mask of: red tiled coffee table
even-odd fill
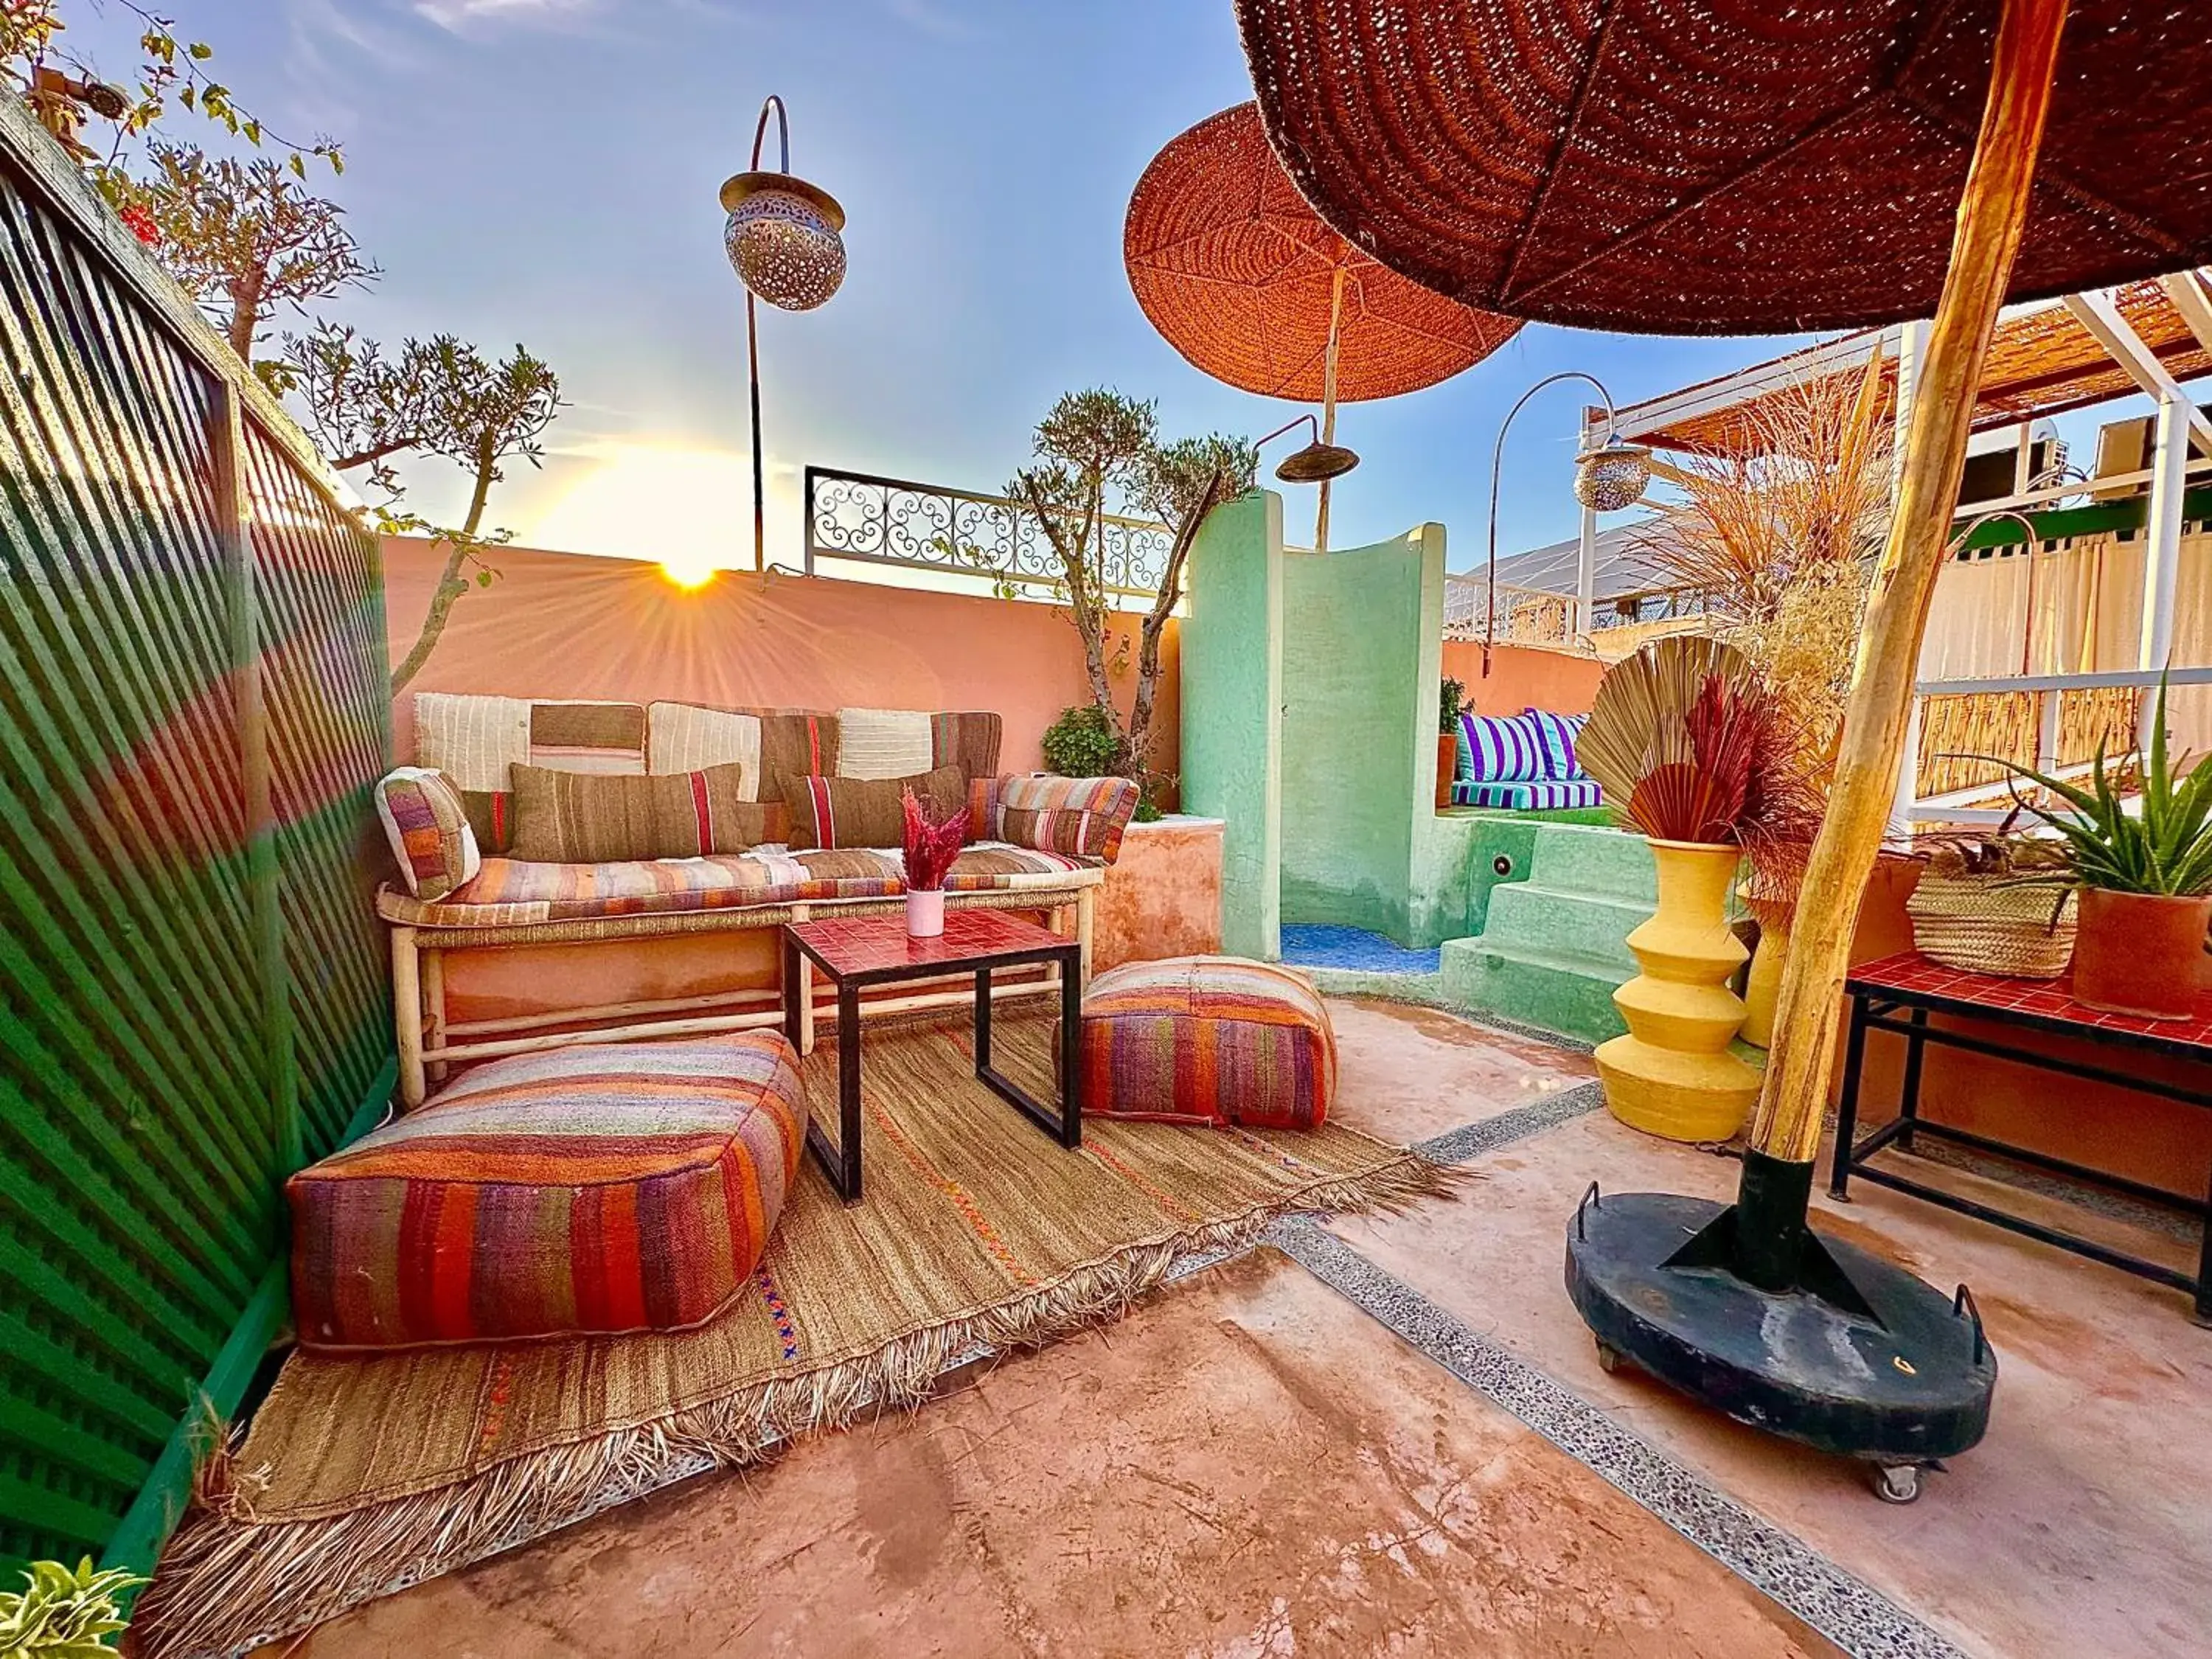
[[[1851,969],[1844,986],[1850,1007],[1831,1181],[1832,1195],[1845,1199],[1852,1176],[1881,1184],[2191,1294],[2197,1322],[2212,1325],[2212,1201],[2124,1178],[1919,1115],[1919,1094],[1924,1045],[1931,1042],[2212,1109],[2212,1076],[2193,1086],[2044,1053],[2006,1036],[2006,1029],[2071,1037],[2212,1065],[2212,993],[2200,993],[2192,1018],[2168,1022],[2094,1011],[2072,1000],[2069,979],[2027,980],[1960,971],[1908,951]],[[1887,1147],[1911,1151],[1916,1135],[1953,1142],[2185,1212],[2204,1228],[2195,1277],[2100,1243],[1996,1209],[1873,1162]],[[1860,1139],[1856,1138],[1866,1036],[1869,1030],[1889,1031],[1906,1041],[1899,1115]],[[1999,1028],[1997,1036],[1984,1036],[1930,1024],[1931,1014],[1969,1016]]]
[[[800,1042],[800,957],[808,959],[836,986],[840,1136],[833,1147],[819,1125],[810,1121],[806,1145],[847,1204],[861,1198],[860,994],[876,986],[971,971],[975,977],[975,1046],[977,1078],[1068,1149],[1081,1145],[1081,1067],[1061,1066],[1057,1109],[1036,1100],[996,1071],[991,1064],[991,976],[995,969],[1057,963],[1061,996],[1060,1054],[1079,1052],[1082,995],[1081,943],[1006,911],[964,908],[946,913],[943,934],[930,939],[908,936],[902,915],[828,919],[788,924],[782,929],[785,1032],[795,1046]]]

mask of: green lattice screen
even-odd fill
[[[381,940],[368,899],[379,854],[369,793],[390,747],[377,544],[338,507],[313,453],[38,130],[11,105],[0,112],[0,1578],[24,1556],[149,1560],[182,1501],[198,1416],[234,1407],[283,1312],[283,1176],[374,1115],[390,1090],[390,1030]]]

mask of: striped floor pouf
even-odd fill
[[[1316,1128],[1324,1121],[1338,1079],[1336,1048],[1327,1008],[1309,980],[1282,967],[1235,957],[1197,957],[1129,963],[1098,975],[1085,994],[1081,1038],[1085,1115],[1224,1126],[1297,1129]]]
[[[743,1289],[765,1249],[801,1158],[808,1111],[794,1053],[780,1032],[758,1031],[702,1042],[577,1047],[499,1060],[473,1069],[419,1109],[291,1178],[293,1307],[301,1343],[313,1348],[362,1350],[691,1328],[715,1316]]]

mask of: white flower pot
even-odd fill
[[[935,937],[943,934],[945,923],[945,892],[939,890],[909,890],[905,896],[907,932],[910,937],[921,938]]]

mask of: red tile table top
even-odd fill
[[[826,971],[841,979],[939,965],[952,968],[1006,954],[1069,947],[1076,942],[1012,912],[978,908],[947,909],[943,934],[930,939],[908,936],[902,914],[829,918],[787,925],[787,931]]]
[[[2109,1036],[2184,1050],[2212,1050],[2212,992],[2198,992],[2195,1015],[2186,1020],[2156,1020],[2091,1010],[2072,1000],[2069,978],[2038,980],[1978,974],[1943,966],[1911,951],[1852,969],[1845,979],[1848,991],[1886,991],[2050,1026],[2071,1028],[2090,1036]]]

